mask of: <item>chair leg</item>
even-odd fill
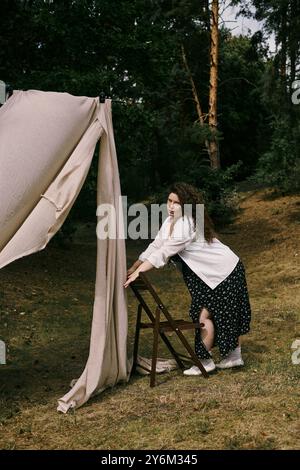
[[[166,336],[162,331],[160,335],[165,344],[176,361],[180,369],[183,370],[185,367],[182,361],[170,342]]]
[[[135,337],[134,341],[133,358],[133,363],[132,372],[130,373],[134,374],[136,370],[137,364],[138,347],[139,343],[140,329],[141,320],[142,312],[142,305],[140,304],[139,303],[138,307],[136,324]]]
[[[176,332],[181,342],[189,353],[192,360],[193,360],[194,364],[198,366],[198,367],[201,371],[202,375],[206,378],[208,378],[208,374],[203,366],[201,361],[197,356],[193,349],[191,347],[189,343],[186,339],[184,335],[181,330],[177,329]]]
[[[157,360],[158,348],[159,325],[160,321],[160,309],[161,308],[157,307],[155,313],[155,322],[153,332],[153,344],[152,361],[150,379],[150,387],[154,387],[155,385],[156,371]]]

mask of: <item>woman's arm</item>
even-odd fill
[[[145,251],[140,254],[139,259],[140,261],[144,262],[150,255],[152,253],[156,250],[161,247],[164,241],[164,236],[165,230],[167,226],[169,223],[169,218],[170,217],[166,218],[158,232],[154,240],[150,243]]]
[[[129,284],[135,280],[139,275],[140,272],[145,272],[151,270],[154,266],[147,260],[146,260],[131,274],[130,275],[124,285],[125,288],[127,288]]]
[[[194,240],[195,236],[194,230],[191,230],[191,226],[187,218],[183,219],[179,220],[175,230],[174,231],[174,238],[164,240],[160,247],[152,251],[143,262],[128,278],[123,287],[127,287],[132,282],[139,276],[139,272],[146,272],[154,267],[158,269],[166,265],[170,257],[182,251]]]
[[[136,271],[137,273],[141,272],[145,272],[151,270],[154,266],[147,260],[145,260],[138,268]]]
[[[160,248],[153,251],[147,258],[150,263],[156,268],[158,269],[166,265],[170,257],[182,251],[188,247],[195,239],[196,234],[191,221],[187,216],[181,218],[175,223],[174,227],[173,236],[165,240],[164,241]]]
[[[167,218],[162,225],[156,236],[154,240],[150,243],[145,251],[141,253],[138,259],[127,271],[127,277],[128,277],[144,262],[145,262],[152,252],[161,247],[161,246],[163,242],[163,230],[165,226],[168,222],[168,218]]]
[[[127,270],[127,277],[133,273],[133,272],[144,262],[139,259],[137,260],[136,260],[134,264]]]

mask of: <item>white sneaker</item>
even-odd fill
[[[210,372],[214,370],[217,367],[212,359],[206,359],[202,360],[200,359],[201,362],[206,371],[206,372]],[[202,373],[200,369],[196,366],[192,366],[190,369],[184,370],[183,374],[188,376],[195,375],[201,375]]]
[[[216,364],[216,367],[221,369],[225,369],[244,365],[244,362],[242,358],[237,358],[239,359],[224,359],[219,362],[221,363]]]
[[[200,369],[196,366],[192,366],[191,368],[183,371],[183,374],[186,375],[190,376],[191,375],[201,375],[201,373]]]

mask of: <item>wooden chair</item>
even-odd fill
[[[156,379],[156,370],[158,347],[158,340],[160,336],[182,371],[185,367],[181,359],[192,361],[201,370],[203,377],[208,378],[208,374],[197,356],[182,332],[184,330],[199,329],[203,327],[204,323],[193,322],[181,319],[179,320],[174,319],[152,286],[145,273],[140,273],[138,278],[133,282],[130,285],[139,303],[137,311],[136,327],[134,343],[132,374],[135,372],[137,365],[142,368],[150,372],[150,387],[154,387]],[[137,363],[139,339],[141,329],[153,329],[153,347],[152,352],[151,371]],[[188,357],[176,352],[165,333],[174,331],[187,352]],[[149,292],[154,300],[156,305],[154,313],[147,303],[142,293],[144,291]],[[142,311],[144,310],[150,321],[146,323],[142,321]],[[160,317],[164,318],[163,322]]]

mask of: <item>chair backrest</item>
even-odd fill
[[[151,284],[147,277],[145,273],[139,273],[139,277],[132,283],[130,285],[132,289],[140,303],[148,314],[154,315],[150,308],[145,298],[142,293],[144,291],[149,292],[151,296],[154,300],[157,307],[159,307],[162,312],[168,311],[157,293]]]

